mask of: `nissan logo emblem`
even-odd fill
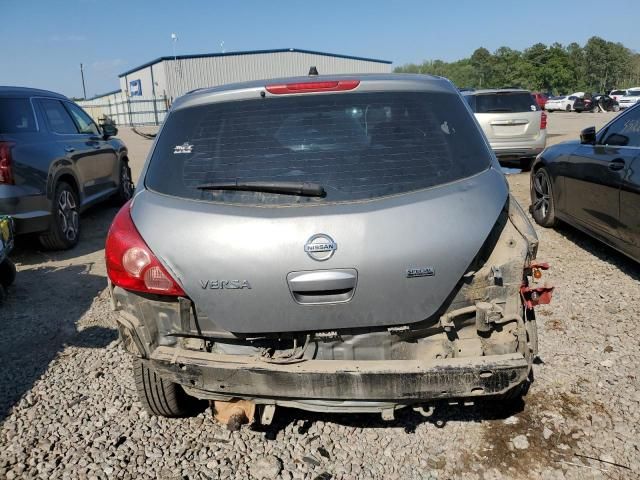
[[[316,234],[309,238],[304,246],[304,250],[309,256],[311,258],[317,261],[325,261],[331,258],[337,249],[337,244],[331,237],[325,234]]]

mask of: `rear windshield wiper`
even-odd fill
[[[318,184],[309,182],[292,182],[282,181],[278,182],[258,181],[240,182],[236,181],[214,182],[197,186],[196,188],[200,190],[226,190],[273,193],[314,197],[322,197],[326,196],[326,192],[322,186]]]

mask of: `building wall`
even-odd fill
[[[165,71],[165,66],[161,62],[156,64],[149,66],[119,78],[121,91],[131,93],[131,81],[140,81],[142,96],[146,98],[168,96],[169,94],[167,87]]]
[[[384,63],[297,52],[279,52],[258,54],[233,55],[172,60],[165,60],[161,63],[166,67],[167,94],[173,99],[189,91],[199,88],[216,86],[229,83],[291,76],[306,75],[311,66],[316,66],[320,74],[379,73],[388,73],[392,71],[392,65]]]

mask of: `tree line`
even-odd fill
[[[519,87],[531,90],[555,94],[568,94],[576,91],[597,92],[607,92],[612,89],[640,86],[640,54],[633,52],[622,44],[608,41],[594,36],[589,39],[583,47],[574,42],[566,46],[556,42],[548,46],[542,43],[537,43],[523,51],[519,51],[503,46],[492,53],[483,47],[476,49],[470,57],[452,62],[437,60],[426,61],[421,64],[409,64],[398,67],[394,71],[401,73],[419,73],[436,75],[448,78],[459,88],[486,88]]]

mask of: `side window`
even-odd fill
[[[624,115],[613,123],[604,133],[603,137],[600,143],[606,145],[617,146],[640,147],[640,109],[634,108],[633,110]]]
[[[53,132],[61,134],[77,134],[78,130],[72,119],[67,111],[59,100],[45,99],[40,101],[41,107],[50,127]]]
[[[71,114],[80,132],[80,133],[87,134],[99,135],[99,130],[89,115],[84,112],[81,108],[74,104],[69,102],[65,102],[65,105]]]

